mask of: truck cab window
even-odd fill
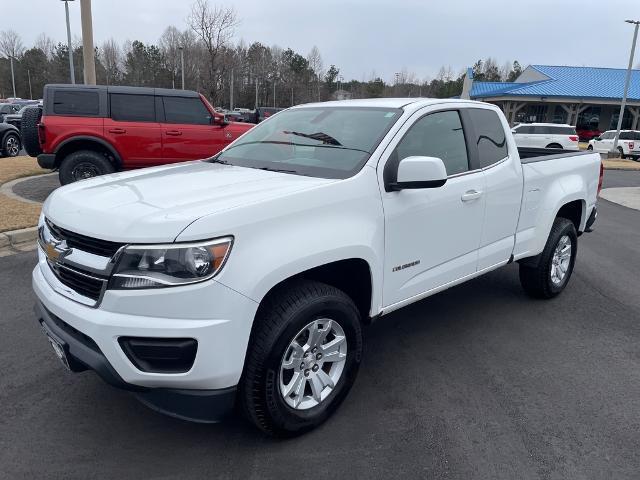
[[[455,111],[443,111],[427,115],[417,121],[409,130],[397,146],[391,156],[389,162],[395,163],[397,168],[397,163],[404,158],[411,156],[427,156],[440,158],[445,165],[448,175],[455,175],[469,170],[469,165],[464,134],[459,114]]]
[[[480,109],[475,108],[467,110],[474,127],[477,138],[472,141],[477,147],[478,151],[480,167],[484,168],[500,161],[508,155],[505,131],[500,119],[495,111],[487,109]]]

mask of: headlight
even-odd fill
[[[206,280],[215,276],[223,266],[229,254],[233,241],[233,237],[226,237],[204,242],[156,245],[134,245],[126,247],[120,254],[109,287],[115,289],[129,289],[156,288],[189,284]]]

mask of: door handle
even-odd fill
[[[126,133],[126,130],[122,128],[113,128],[108,130],[109,133],[118,134],[122,134]]]
[[[178,136],[182,135],[182,132],[177,130],[171,130],[164,132],[169,136]]]
[[[465,202],[473,201],[478,199],[482,196],[482,192],[480,191],[473,190],[469,190],[462,195],[461,199],[464,203]]]

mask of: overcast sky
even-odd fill
[[[286,0],[244,0],[217,4],[234,5],[241,21],[236,34],[236,40],[242,39],[248,44],[254,41],[291,48],[306,55],[313,45],[319,46],[325,66],[336,64],[346,79],[368,79],[373,72],[391,82],[394,73],[404,68],[422,78],[435,76],[442,65],[451,66],[456,73],[479,58],[496,57],[500,66],[507,60],[519,60],[521,64],[551,64],[626,67],[634,27],[623,22],[626,17],[640,19],[640,0]],[[120,42],[137,39],[155,43],[166,27],[172,24],[181,29],[187,28],[185,20],[191,5],[191,0],[92,0],[94,36],[97,45],[111,36]],[[2,29],[13,23],[28,47],[40,33],[44,32],[56,41],[66,41],[64,4],[59,0],[2,0],[3,19],[14,19],[3,23]],[[80,36],[80,1],[70,2],[72,35]]]

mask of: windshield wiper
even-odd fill
[[[338,146],[342,146],[342,144],[336,139],[325,133],[321,132],[310,134],[292,131],[283,131],[284,134],[289,134],[320,141],[325,144],[333,145]]]
[[[282,173],[292,173],[297,174],[296,170],[285,169],[281,169],[268,167],[248,167],[251,168],[256,168],[260,170]]]

